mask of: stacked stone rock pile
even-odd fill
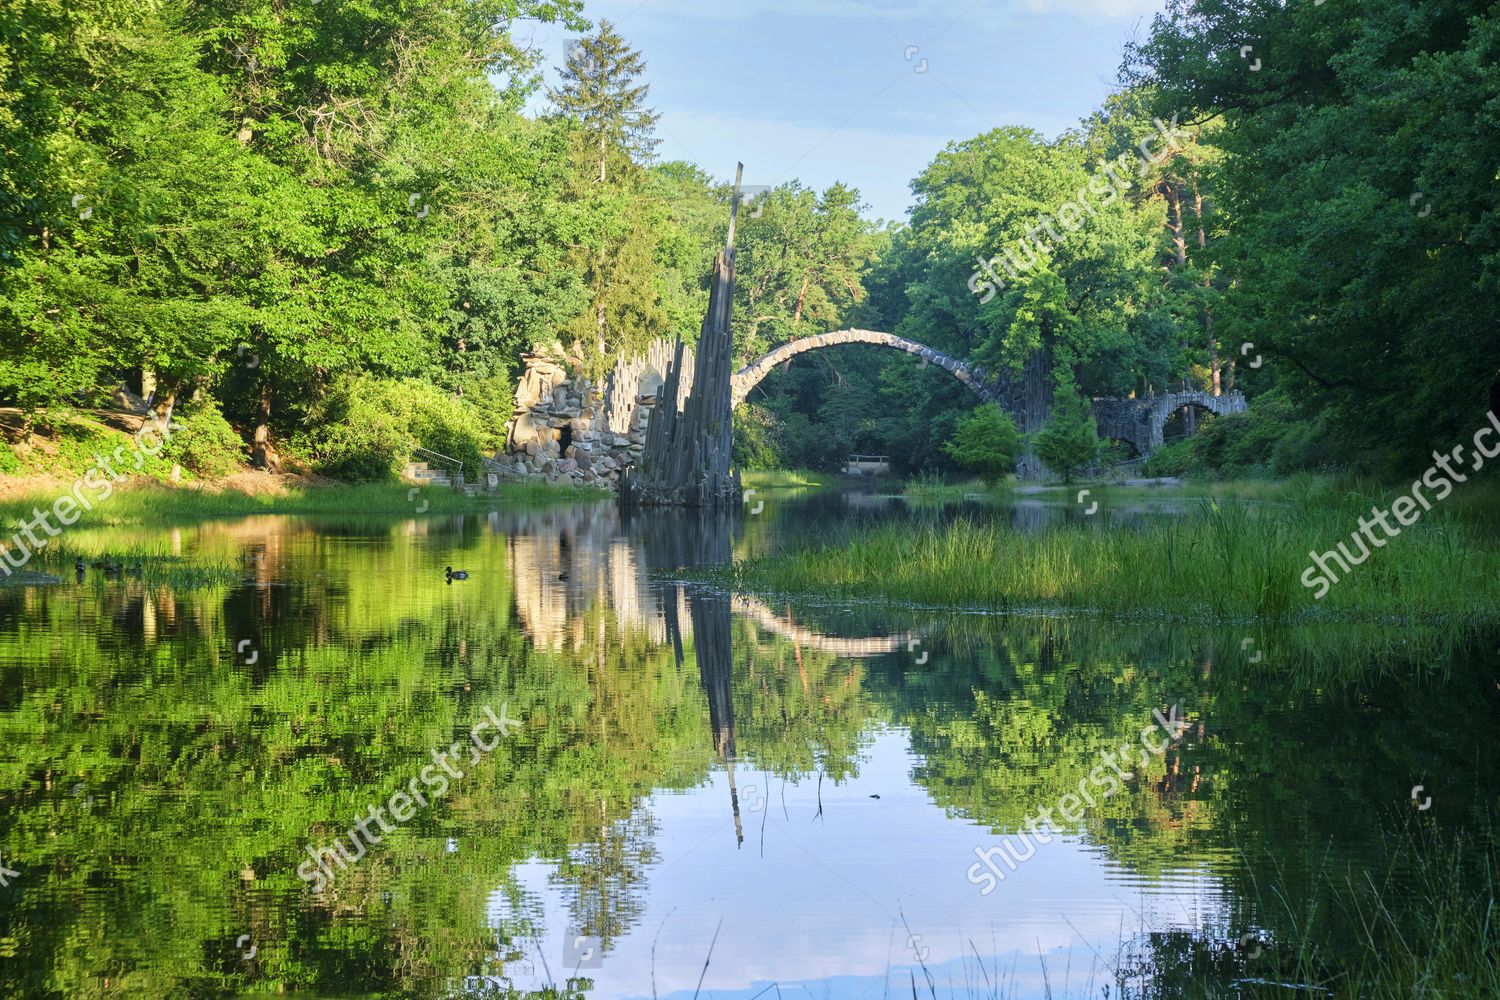
[[[526,368],[517,388],[513,415],[507,426],[505,449],[493,457],[501,474],[562,484],[616,488],[622,469],[638,460],[644,446],[649,416],[657,401],[669,348],[664,342],[652,344],[643,358],[619,363],[602,386],[585,376],[580,358],[536,353],[523,358]]]

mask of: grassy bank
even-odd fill
[[[793,488],[820,488],[828,486],[835,482],[837,478],[836,474],[819,472],[807,469],[792,469],[788,470],[746,470],[741,473],[742,484],[745,488],[764,489]]]
[[[1496,921],[1496,853],[1492,829],[1466,838],[1432,829],[1411,829],[1391,836],[1386,871],[1351,871],[1328,866],[1315,879],[1322,906],[1299,911],[1289,908],[1286,900],[1297,898],[1296,890],[1275,884],[1256,885],[1259,908],[1277,931],[1270,940],[1251,939],[1255,957],[1244,968],[1273,982],[1327,990],[1327,995],[1362,1000],[1408,1000],[1415,997],[1484,998],[1500,997],[1500,921]],[[1413,897],[1394,902],[1386,894],[1404,881]],[[1336,924],[1346,932],[1331,941],[1329,929]]]
[[[485,510],[499,504],[514,506],[601,500],[612,495],[604,491],[528,482],[502,484],[499,493],[469,496],[444,488],[418,488],[405,483],[341,485],[247,475],[234,477],[222,485],[197,484],[174,486],[141,479],[126,484],[80,517],[80,524],[99,526],[179,522],[260,514],[316,514],[409,516]],[[72,483],[59,480],[14,483],[0,500],[0,523],[8,537],[19,519],[31,517],[33,508],[48,509],[56,499],[71,490]],[[85,490],[85,495],[95,497],[95,491]]]
[[[1340,577],[1320,601],[1303,581],[1310,551],[1327,552],[1342,542],[1358,555],[1350,537],[1370,505],[1367,497],[1350,497],[1332,506],[1223,506],[1208,504],[1191,513],[1130,528],[1091,519],[1024,534],[990,523],[962,520],[941,526],[905,524],[844,532],[798,551],[740,562],[721,574],[727,583],[742,589],[885,600],[948,607],[1088,609],[1123,615],[1164,613],[1199,620],[1253,619],[1286,622],[1332,616],[1340,619],[1472,623],[1500,621],[1500,533],[1464,517],[1462,511],[1437,508]]]
[[[86,583],[101,587],[119,583],[169,587],[178,590],[231,585],[241,581],[243,569],[227,562],[186,557],[172,553],[162,546],[138,545],[110,545],[107,550],[68,539],[59,545],[50,545],[30,558],[23,569],[10,574],[0,574],[0,587],[41,584],[40,575],[56,577],[53,583]],[[76,567],[82,561],[81,576]]]

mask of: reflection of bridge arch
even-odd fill
[[[797,339],[776,348],[758,360],[742,368],[731,377],[732,405],[738,406],[755,386],[776,366],[801,353],[830,346],[857,343],[888,347],[914,355],[950,373],[985,402],[995,402],[1014,414],[1020,411],[1019,394],[1009,380],[980,366],[967,364],[917,342],[889,333],[857,329],[847,329]]]
[[[800,627],[778,616],[764,602],[752,596],[736,594],[732,596],[732,607],[735,612],[750,618],[766,631],[797,642],[804,646],[844,658],[854,658],[884,655],[901,651],[912,637],[908,634],[862,638],[846,638],[829,636]]]

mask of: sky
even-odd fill
[[[1112,89],[1126,41],[1144,35],[1161,0],[619,0],[586,0],[585,17],[610,20],[645,59],[650,104],[660,113],[658,157],[692,161],[720,180],[732,180],[736,161],[745,163],[745,184],[774,185],[794,179],[819,190],[838,180],[861,190],[870,216],[903,221],[911,202],[909,183],[947,143],[1007,125],[1027,126],[1051,138],[1092,112]],[[515,34],[545,54],[548,84],[553,86],[571,33],[555,26],[520,25]]]

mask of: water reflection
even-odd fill
[[[0,980],[8,996],[201,995],[288,991],[325,995],[432,996],[567,983],[595,997],[690,996],[697,988],[746,1000],[770,988],[852,998],[917,988],[922,995],[1087,996],[1189,996],[1182,984],[1279,976],[1284,915],[1329,908],[1321,872],[1387,871],[1390,832],[1412,822],[1476,828],[1496,794],[1492,643],[1448,650],[1448,681],[1417,686],[1369,677],[1345,689],[1298,688],[1296,663],[1320,656],[1355,663],[1382,649],[1395,667],[1414,656],[1408,637],[1341,628],[1257,638],[1264,661],[1249,664],[1239,632],[1055,617],[923,616],[871,606],[818,605],[719,592],[682,580],[682,570],[836,528],[850,515],[836,494],[743,517],[652,511],[623,516],[610,504],[390,522],[262,518],[131,535],[179,552],[239,562],[245,577],[237,588],[178,592],[131,582],[0,593],[0,734],[4,740],[0,859],[20,874],[0,890]],[[327,843],[469,727],[483,705],[504,703],[526,723],[431,808],[419,811],[318,896],[294,875],[304,843]],[[1099,758],[1173,703],[1193,722],[1184,739],[1086,812],[985,896],[965,877],[977,850],[1018,829],[1027,813],[1077,787]],[[1436,792],[1432,810],[1412,814],[1407,790],[1421,781]],[[446,565],[471,572],[464,583],[445,583]],[[1353,942],[1335,910],[1333,938]]]

